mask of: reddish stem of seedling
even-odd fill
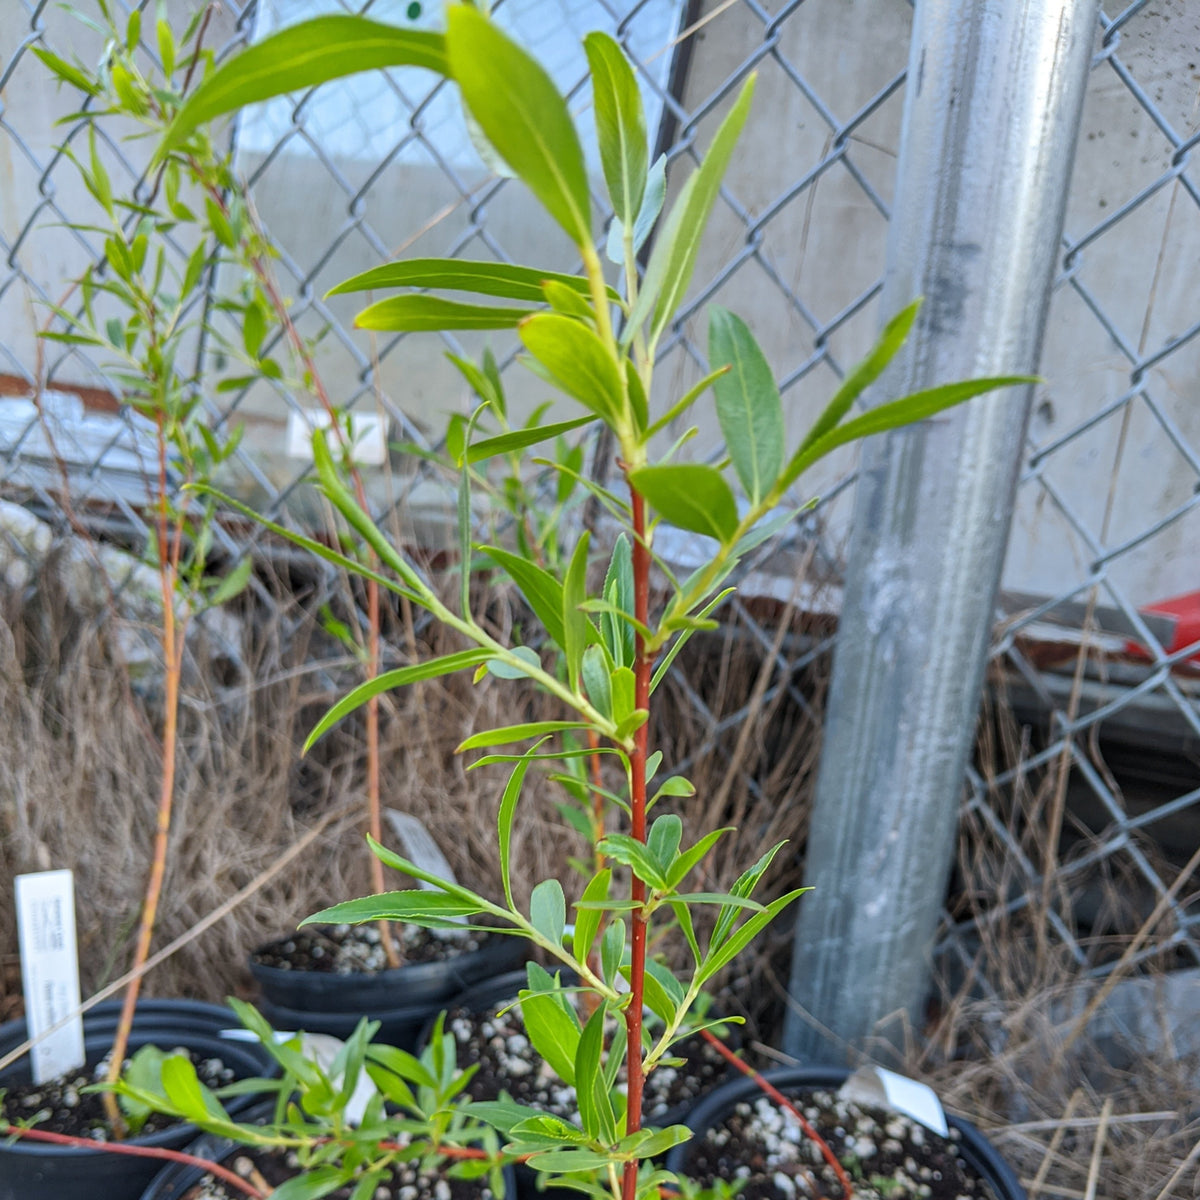
[[[141,983],[142,969],[149,956],[165,874],[174,792],[178,708],[183,639],[183,629],[176,625],[174,594],[182,546],[183,516],[177,517],[175,530],[171,529],[167,498],[167,440],[164,413],[157,416],[158,482],[159,494],[156,516],[156,533],[163,623],[160,636],[164,660],[164,723],[162,743],[162,766],[151,867],[144,897],[132,967],[135,973],[126,989],[110,1055],[106,1081],[112,1085],[119,1077],[125,1058]],[[124,1136],[125,1124],[112,1091],[104,1093],[103,1106],[115,1136]]]
[[[0,1125],[0,1133],[5,1137],[14,1136],[20,1139],[78,1148],[107,1153],[123,1154],[128,1156],[152,1158],[199,1167],[241,1191],[252,1200],[265,1200],[264,1194],[234,1172],[208,1160],[184,1152],[152,1147],[105,1143],[98,1143],[92,1139],[9,1125]]]
[[[826,1162],[834,1172],[846,1198],[852,1196],[852,1185],[844,1169],[825,1140],[794,1104],[759,1073],[733,1052],[709,1030],[705,1029],[700,1031],[705,1040],[738,1070],[752,1078],[765,1094],[797,1120],[806,1136],[817,1146]]]
[[[626,1131],[630,1135],[641,1128],[644,1075],[642,1063],[642,1018],[647,940],[647,924],[639,909],[634,909],[632,915],[630,983],[630,998],[625,1014],[627,1039],[628,1071]],[[634,536],[632,555],[635,617],[640,628],[648,627],[650,555],[646,540],[645,504],[642,496],[631,486],[631,511]],[[644,843],[646,839],[646,766],[649,730],[647,722],[637,730],[630,760],[631,778],[631,836]],[[652,660],[647,653],[643,637],[638,633],[635,637],[635,704],[638,709],[648,709],[649,703]],[[625,1163],[622,1178],[622,1200],[635,1200],[638,1168],[635,1160]],[[639,904],[646,900],[646,886],[634,872],[631,884],[631,898]]]
[[[330,427],[343,450],[358,505],[368,512],[367,496],[362,478],[345,443],[331,399],[318,372],[315,361],[300,335],[263,259],[258,255],[251,260],[251,265],[298,358],[304,366],[313,390],[330,421]],[[366,703],[367,800],[369,833],[378,842],[382,842],[379,736],[379,696],[372,696]],[[368,633],[366,676],[368,681],[377,677],[380,661],[380,596],[378,583],[371,578],[367,581]],[[389,968],[402,965],[389,922],[380,920],[378,927]],[[386,891],[382,862],[372,854],[369,863],[373,890],[378,894]],[[214,198],[224,207],[218,192]]]

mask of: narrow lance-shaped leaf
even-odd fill
[[[386,691],[420,681],[437,677],[478,665],[488,660],[493,652],[482,647],[455,653],[383,673],[359,685],[328,710],[306,739],[303,749],[306,753],[316,741],[335,724],[373,697]]]
[[[437,258],[421,258],[388,263],[351,277],[330,290],[326,296],[386,288],[423,288],[464,291],[539,304],[543,302],[543,283],[552,281],[590,298],[590,286],[586,279],[580,276],[509,263]],[[610,298],[615,301],[620,297],[610,288]]]
[[[448,71],[444,37],[438,33],[409,30],[355,16],[332,15],[314,18],[277,32],[227,60],[191,92],[168,129],[158,153],[160,157],[179,145],[192,130],[212,119],[260,101],[342,77],[377,68],[408,66],[424,67],[444,76]]]
[[[733,107],[720,126],[701,165],[681,190],[664,231],[656,243],[636,306],[630,317],[625,337],[631,339],[635,330],[654,312],[648,345],[653,348],[684,297],[691,279],[704,230],[738,138],[748,116],[754,90],[755,76],[751,75],[743,86]]]
[[[662,209],[666,194],[665,155],[660,155],[648,172],[642,205],[635,222],[631,249],[634,255],[638,254],[651,233]],[[610,224],[606,242],[605,252],[610,261],[619,266],[625,266],[624,225],[619,219],[614,217]]]
[[[428,332],[454,330],[490,330],[514,328],[531,315],[532,310],[523,308],[468,304],[422,293],[394,297],[376,302],[356,315],[355,324],[358,328],[394,332]]]
[[[515,767],[506,785],[499,808],[498,825],[498,840],[502,881],[505,897],[510,910],[516,912],[511,886],[511,835],[517,807],[526,774],[533,759],[533,755],[543,742],[539,740]]]
[[[606,34],[597,31],[587,35],[584,44],[592,77],[594,112],[602,167],[616,217],[628,226],[636,220],[645,192],[649,154],[643,106],[633,71],[619,44]]]
[[[512,431],[472,443],[466,452],[466,462],[473,464],[499,455],[512,453],[546,441],[577,429],[594,421],[594,417],[588,416],[557,423],[543,424]]]
[[[591,246],[590,198],[584,157],[567,105],[543,67],[495,27],[484,15],[468,5],[456,5],[447,11],[446,44],[452,75],[459,84],[465,104],[493,146],[578,246]]]
[[[771,490],[783,465],[785,430],[781,398],[771,368],[746,323],[735,314],[716,305],[709,309],[709,357],[711,366],[717,368],[728,365],[731,369],[713,382],[718,420],[736,472],[752,504],[757,505]]]
[[[828,404],[806,435],[799,448],[801,453],[838,425],[865,388],[877,379],[904,343],[914,323],[922,302],[918,299],[890,319],[872,349],[846,376]]]
[[[549,374],[553,382],[614,428],[620,428],[624,406],[622,382],[616,361],[595,332],[576,320],[559,314],[539,314],[531,317],[520,325],[519,334],[524,345]]]
[[[916,393],[877,407],[829,432],[803,450],[798,450],[784,470],[777,485],[781,490],[789,486],[810,466],[839,446],[869,436],[912,424],[977,396],[999,389],[1036,383],[1038,378],[1027,376],[985,377],[984,378],[945,385]]]
[[[716,468],[703,464],[669,464],[639,468],[630,474],[630,482],[666,520],[680,528],[714,538],[724,545],[735,535],[739,523],[736,502],[727,482]]]

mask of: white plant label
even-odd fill
[[[948,1136],[948,1128],[943,1108],[935,1092],[924,1084],[882,1068],[863,1067],[853,1073],[839,1089],[839,1096],[845,1099],[885,1108],[908,1117],[943,1137]]]
[[[358,465],[381,466],[387,461],[387,445],[388,423],[386,417],[376,413],[355,413],[349,414],[348,430],[352,448],[352,459]],[[322,409],[289,410],[286,437],[286,453],[288,457],[302,461],[312,462],[312,434],[317,429],[328,429],[330,425],[329,414]]]
[[[30,1038],[41,1038],[31,1049],[32,1078],[37,1084],[85,1065],[82,1017],[79,1013],[80,996],[72,871],[58,870],[16,876],[15,891],[24,997]]]
[[[425,872],[452,883],[458,883],[449,863],[429,832],[417,818],[394,809],[386,808],[383,814],[400,844],[404,855],[416,866]],[[455,938],[461,936],[460,932],[452,929],[431,929],[432,936]],[[437,890],[434,885],[418,880],[418,887],[428,890]],[[466,924],[466,917],[457,918],[458,923]]]

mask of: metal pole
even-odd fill
[[[847,579],[807,858],[806,881],[815,889],[800,902],[783,1048],[801,1058],[843,1062],[872,1035],[898,1039],[906,1026],[919,1029],[929,983],[930,953],[950,871],[966,761],[973,735],[1032,387],[980,398],[942,418],[871,440],[863,450]],[[882,307],[889,316],[918,295],[926,299],[910,342],[873,393],[876,401],[953,380],[982,375],[1033,373],[1038,363],[1097,18],[1099,0],[916,0],[899,167]]]

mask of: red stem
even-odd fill
[[[639,909],[634,909],[632,916],[630,999],[626,1012],[628,1072],[626,1134],[632,1134],[641,1128],[643,1091],[645,1078],[642,1063],[642,1018],[647,940],[647,924]],[[649,588],[650,556],[646,540],[645,504],[641,495],[631,486],[631,509],[634,538],[632,554],[635,618],[641,628],[649,625]],[[637,730],[631,760],[631,836],[644,843],[646,839],[646,767],[649,729],[647,722]],[[652,662],[647,654],[643,637],[638,632],[635,642],[635,704],[638,709],[648,709]],[[622,1179],[622,1200],[635,1200],[638,1170],[636,1160],[625,1163]],[[631,884],[631,899],[640,903],[646,899],[646,884],[634,873]]]
[[[15,1126],[5,1124],[0,1126],[0,1133],[26,1140],[55,1144],[106,1153],[124,1154],[129,1156],[153,1158],[197,1166],[237,1188],[253,1200],[265,1200],[264,1194],[232,1171],[208,1160],[179,1151],[151,1147],[135,1146],[124,1143],[98,1143],[92,1139]]]
[[[765,1094],[797,1120],[806,1136],[817,1146],[828,1165],[834,1170],[846,1199],[852,1195],[852,1185],[842,1166],[827,1143],[793,1103],[761,1075],[733,1052],[709,1030],[705,1029],[700,1031],[705,1040],[729,1062],[740,1071],[753,1079]]]

